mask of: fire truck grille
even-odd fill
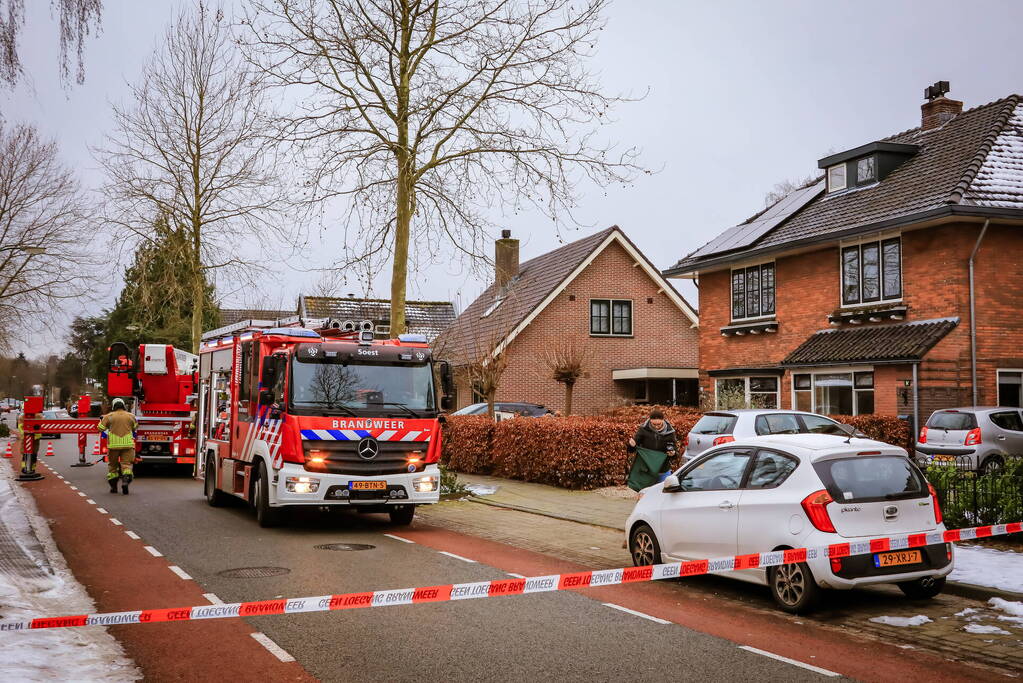
[[[377,441],[378,451],[376,456],[370,459],[362,458],[358,452],[360,441],[304,441],[305,469],[314,472],[367,476],[406,473],[423,469],[422,459],[427,447],[427,442],[399,442]],[[414,451],[419,451],[421,458],[415,470],[409,470],[408,456]],[[312,462],[312,458],[324,458],[322,463]]]

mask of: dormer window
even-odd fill
[[[818,161],[818,167],[827,170],[827,193],[833,193],[871,185],[882,180],[914,155],[920,149],[914,145],[883,142],[874,142],[848,151],[826,157]]]
[[[828,169],[828,192],[832,192],[845,189],[847,185],[846,182],[846,166],[845,163],[833,166]]]
[[[857,160],[857,184],[859,185],[874,181],[876,178],[876,164],[874,155]]]

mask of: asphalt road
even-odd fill
[[[542,677],[560,680],[748,679],[799,681],[826,678],[818,673],[738,648],[736,643],[671,623],[664,624],[610,608],[598,600],[571,591],[516,597],[254,618],[249,621],[299,661],[313,675],[323,680],[528,680]],[[408,544],[384,534],[403,534],[382,515],[362,515],[347,512],[298,514],[284,529],[260,530],[251,512],[241,504],[217,509],[208,507],[199,484],[184,473],[142,469],[129,496],[108,493],[102,463],[92,468],[70,468],[76,458],[73,438],[54,440],[57,456],[45,461],[142,539],[141,543],[152,546],[223,602],[307,596],[507,578],[505,571],[480,563],[469,563],[420,544]],[[227,578],[223,572],[250,567],[278,567],[285,573],[258,578]],[[330,543],[365,544],[371,548],[355,551],[322,550],[315,546]]]

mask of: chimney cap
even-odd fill
[[[942,97],[950,91],[950,86],[948,81],[938,81],[924,89],[924,96],[928,101],[932,101],[941,97]]]
[[[502,229],[501,234],[501,238],[503,239],[507,239],[511,238],[511,230],[509,229]]]

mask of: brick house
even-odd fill
[[[506,230],[495,245],[495,280],[438,338],[434,352],[457,368],[495,351],[503,353],[507,364],[496,393],[496,400],[540,403],[553,409],[564,409],[564,387],[546,375],[540,361],[547,347],[567,343],[578,345],[588,356],[584,373],[574,388],[573,413],[593,413],[622,402],[695,404],[697,397],[697,317],[696,312],[616,225],[519,264],[519,243]],[[483,400],[463,376],[457,380],[457,407]]]
[[[962,404],[1021,405],[1023,386],[1023,321],[1019,309],[1023,261],[1023,99],[1018,94],[963,112],[962,103],[946,98],[947,82],[928,87],[919,127],[819,160],[824,176],[692,252],[664,273],[670,277],[697,278],[700,289],[700,388],[718,400],[726,388],[741,393],[753,404],[847,414],[872,413],[914,416],[914,428],[934,409]]]

